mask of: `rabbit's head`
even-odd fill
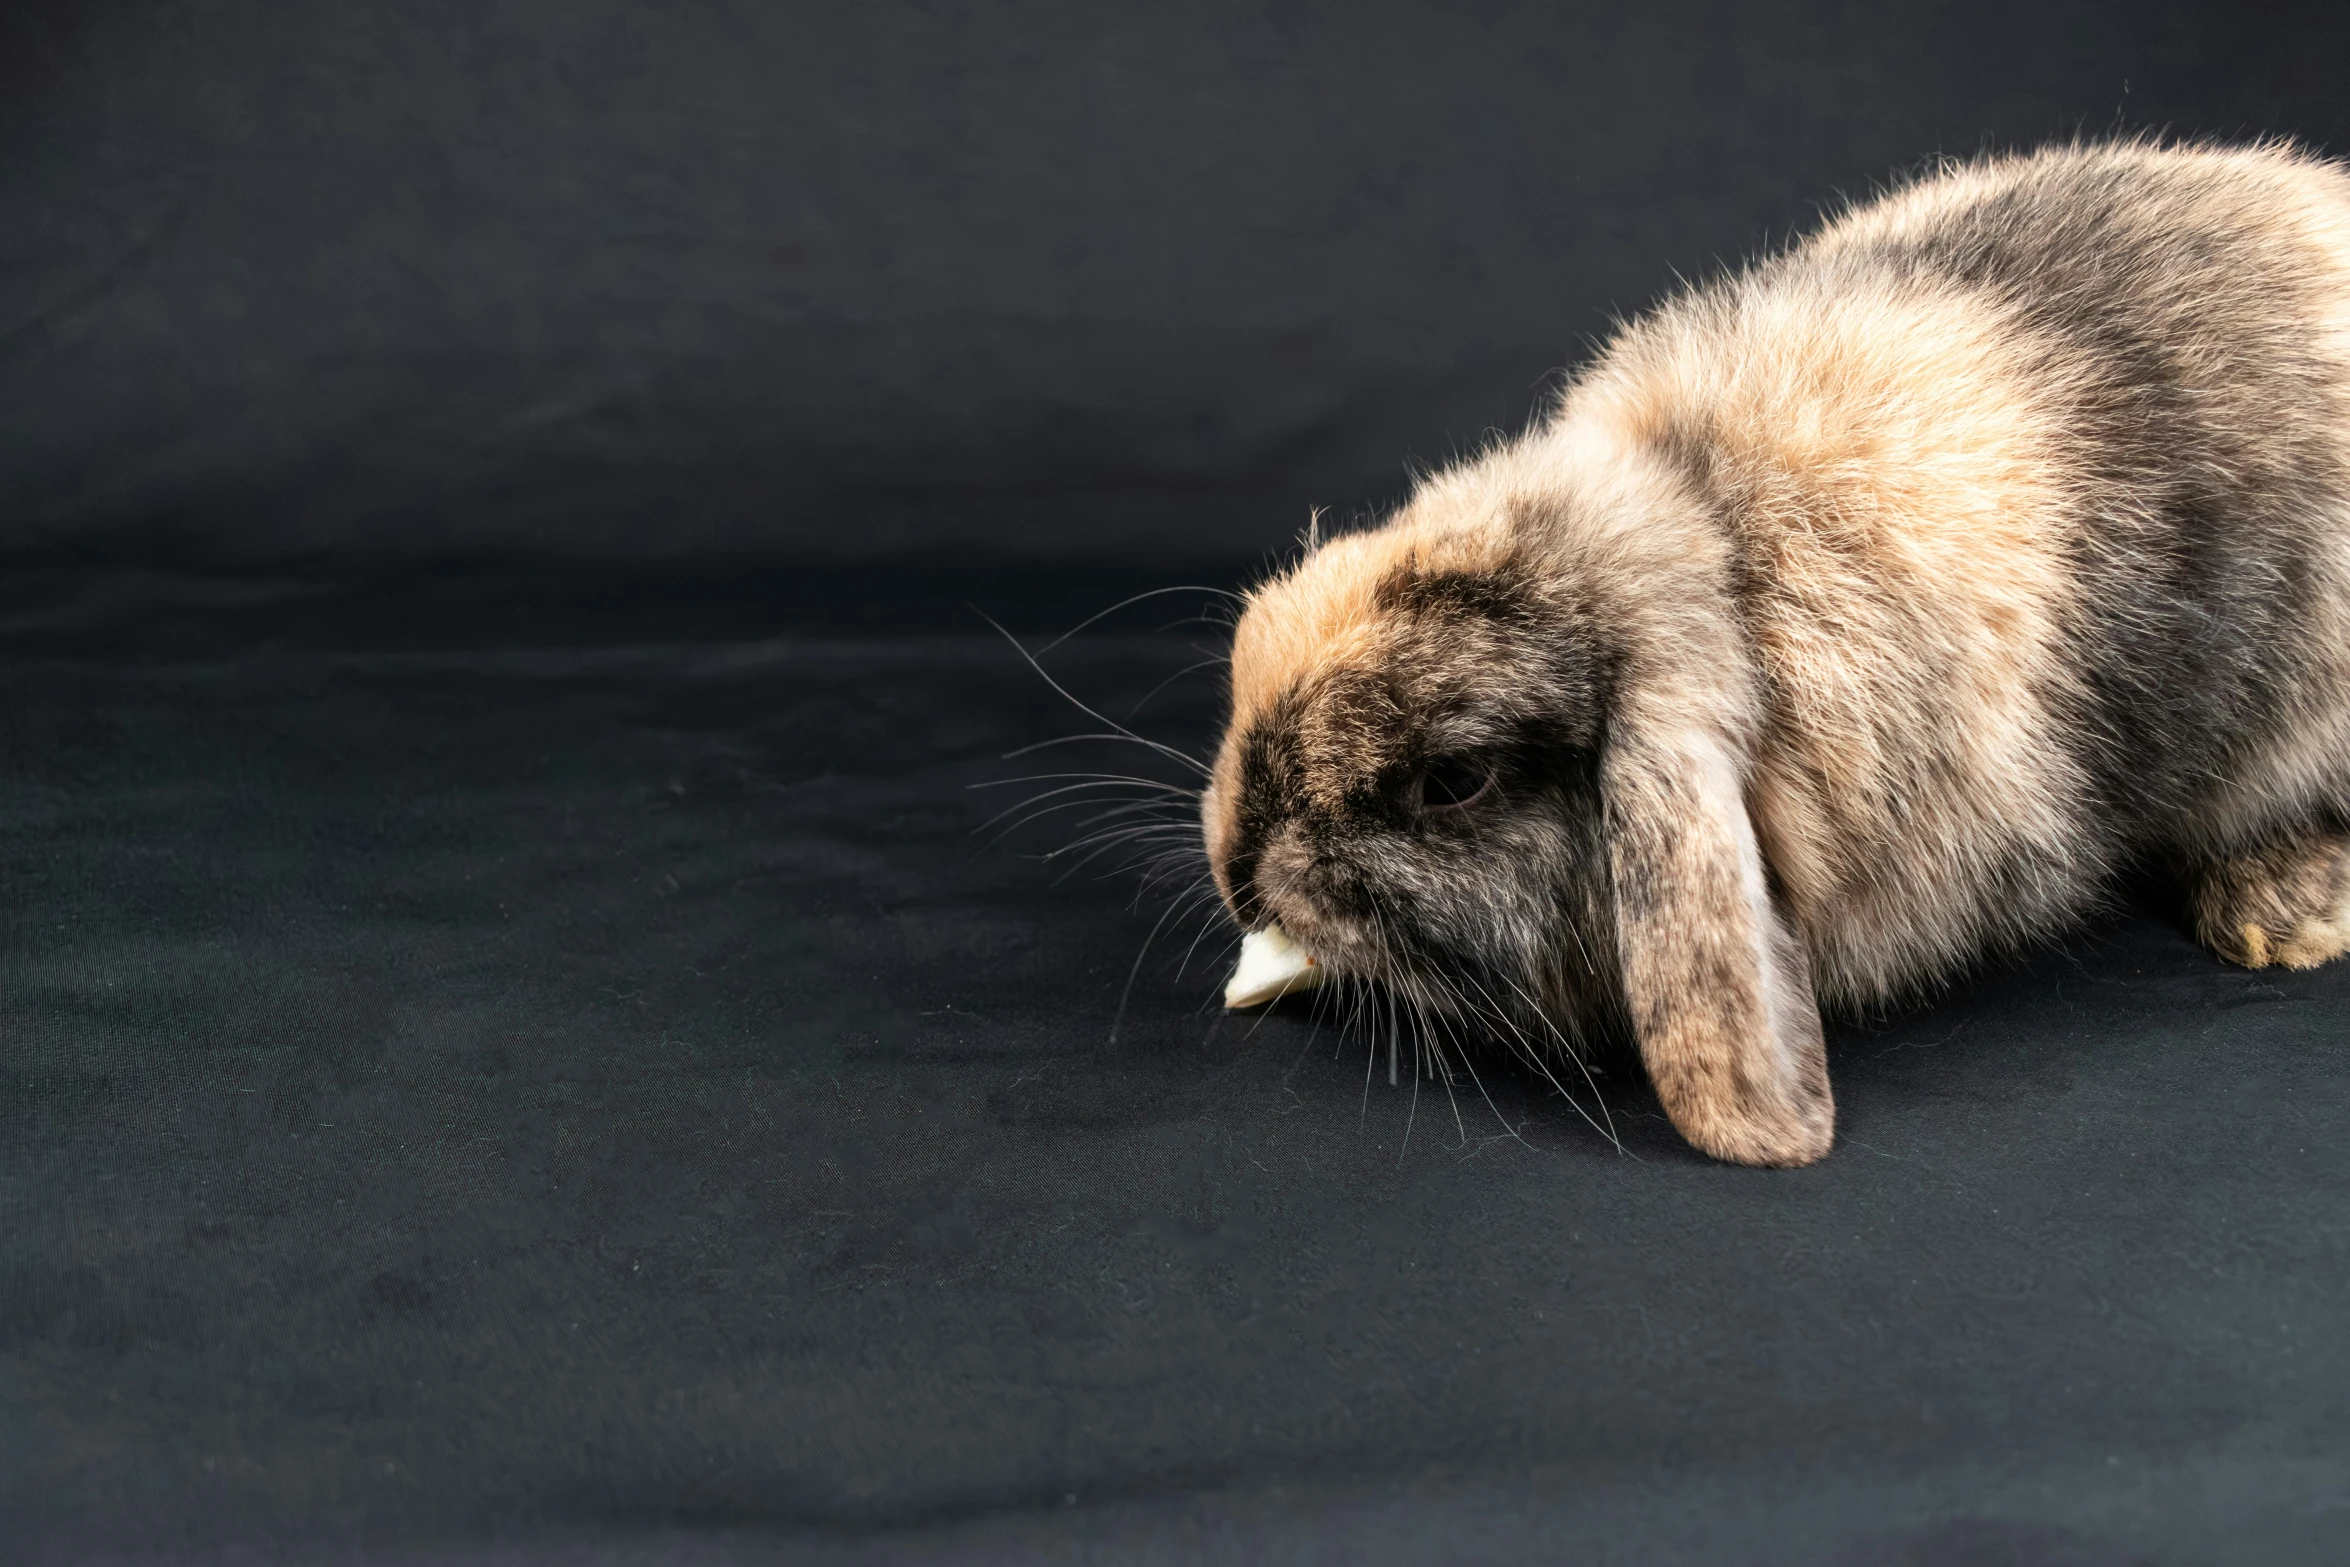
[[[1440,477],[1386,528],[1334,539],[1252,594],[1234,636],[1231,721],[1202,804],[1207,854],[1226,907],[1249,930],[1277,922],[1339,981],[1379,987],[1422,1015],[1441,1039],[1482,1032],[1526,1049],[1577,1048],[1596,1023],[1627,1027],[1675,1125],[1706,1152],[1752,1164],[1807,1164],[1827,1151],[1833,1122],[1807,956],[1775,902],[1743,796],[1757,702],[1720,543],[1664,475],[1616,475],[1609,485],[1517,491],[1491,471]]]

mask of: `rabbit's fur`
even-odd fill
[[[2207,945],[2237,963],[2312,965],[2350,948],[2350,176],[2279,145],[2232,149],[2131,144],[2064,147],[1948,168],[1849,212],[1786,253],[1676,299],[1624,329],[1527,434],[1428,479],[1383,527],[1332,539],[1250,595],[1233,644],[1230,724],[1203,807],[1216,883],[1244,927],[1276,919],[1336,974],[1384,984],[1453,1021],[1566,1042],[1603,1018],[1627,1027],[1667,1112],[1696,1147],[1747,1164],[1804,1165],[1829,1151],[1834,1126],[1817,1003],[1869,1003],[1933,981],[1983,950],[2063,927],[2126,861],[2176,867]]]

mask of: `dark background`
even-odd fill
[[[1391,501],[1406,473],[1521,421],[1616,316],[1814,220],[1823,205],[1940,154],[2121,129],[2339,140],[2350,18],[2340,6],[1971,4],[1364,4],[734,3],[17,0],[0,23],[0,545],[272,564],[493,552],[627,559],[724,551],[773,558],[1233,563],[1288,544],[1316,505],[1345,518]]]
[[[2224,969],[2186,938],[2164,888],[2128,888],[2087,928],[1911,1007],[1831,1024],[1840,1146],[1813,1170],[1752,1173],[1690,1154],[1622,1060],[1552,1083],[1486,1051],[1475,1080],[1387,1087],[1373,1041],[1337,1037],[1305,1007],[1219,1021],[1214,992],[1230,938],[1211,908],[1159,935],[1130,875],[1060,874],[1067,817],[993,843],[981,826],[1031,771],[1183,772],[1118,750],[1006,753],[1087,726],[970,608],[1040,632],[1151,584],[1235,581],[1286,549],[1313,506],[1371,515],[1423,464],[1516,424],[1611,320],[1929,155],[2118,128],[2343,142],[2350,11],[2233,5],[1261,6],[18,3],[0,9],[0,1560],[4,1563],[1533,1562],[2082,1567],[2350,1560],[2350,963],[2305,974]],[[1217,628],[1188,593],[1137,606],[1047,656],[1072,691],[1179,748],[1214,740]]]

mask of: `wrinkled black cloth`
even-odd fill
[[[2124,912],[1928,1003],[1831,1028],[1842,1134],[1823,1166],[1775,1174],[1714,1165],[1685,1150],[1623,1062],[1548,1080],[1490,1048],[1449,1088],[1293,1002],[1259,1020],[1218,1015],[1224,930],[1170,921],[1130,875],[1035,857],[1084,835],[1073,811],[994,841],[980,823],[1049,783],[979,787],[1026,774],[1105,768],[1180,785],[1184,767],[1134,745],[1003,753],[1093,728],[982,624],[809,615],[778,631],[701,585],[652,618],[567,616],[512,592],[391,607],[197,587],[139,638],[73,629],[92,596],[52,583],[1,628],[0,1531],[12,1562],[932,1561],[2315,1562],[2350,1540],[2349,964],[2305,974],[2224,969],[2157,908]],[[1216,639],[1177,597],[1051,650],[1045,667],[1105,717],[1190,750],[1213,737],[1216,672],[1174,677]]]

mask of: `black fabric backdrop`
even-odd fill
[[[14,0],[0,20],[0,541],[264,560],[497,549],[627,556],[734,549],[806,559],[938,553],[1167,562],[1250,558],[1295,536],[1311,504],[1350,514],[1396,492],[1408,457],[1437,462],[1494,426],[1514,427],[1610,319],[1934,153],[2124,127],[2340,140],[2350,16],[2341,6],[1977,3],[1326,4],[790,3],[588,0]]]
[[[2338,136],[2350,23],[2243,7],[1242,7],[124,4],[0,11],[0,1296],[0,1559],[11,1562],[1534,1561],[1875,1564],[2325,1562],[2350,1547],[2349,966],[2299,976],[2219,967],[2147,887],[2070,942],[1985,971],[1936,1001],[1831,1029],[1844,1138],[1820,1168],[1762,1175],[1691,1156],[1622,1061],[1551,1083],[1489,1052],[1475,1082],[1401,1084],[1302,1009],[1219,1020],[1223,932],[1162,931],[1129,877],[1038,862],[1070,829],[975,832],[1032,771],[1135,763],[1112,753],[1003,754],[1084,724],[967,605],[1028,639],[1181,573],[1221,583],[1287,543],[1310,505],[1372,510],[1423,460],[1514,422],[1607,319],[1927,152],[2113,125]],[[1199,595],[1143,603],[1047,656],[1073,691],[1178,746],[1212,739],[1218,696]]]

